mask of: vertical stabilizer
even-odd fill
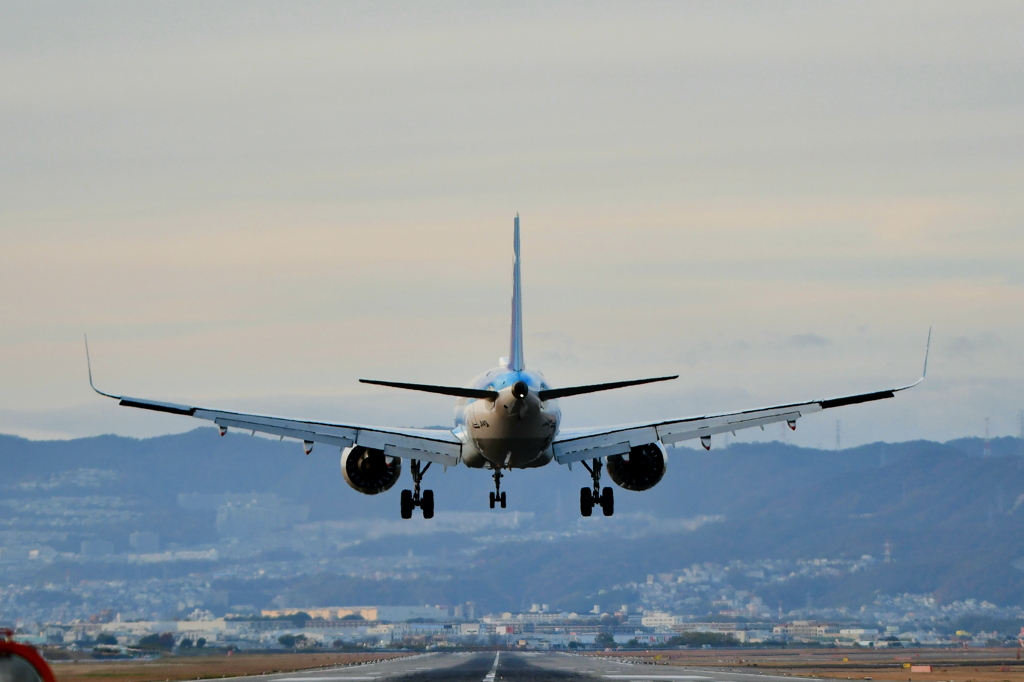
[[[511,311],[511,330],[510,351],[507,369],[514,371],[524,371],[522,323],[521,285],[520,264],[520,233],[519,216],[517,212],[514,224],[514,256],[513,279],[513,289]]]

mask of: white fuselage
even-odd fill
[[[537,392],[550,388],[538,372],[510,370],[506,367],[497,367],[477,378],[469,385],[473,388],[497,391],[498,397],[494,400],[459,398],[455,408],[455,432],[463,442],[462,461],[466,466],[504,469],[538,467],[549,463],[553,457],[551,444],[558,431],[561,415],[556,400],[541,401]],[[517,397],[512,390],[518,385],[528,389],[523,397]]]

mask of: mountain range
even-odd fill
[[[790,581],[758,592],[767,603],[781,601],[854,608],[879,594],[926,593],[943,602],[974,597],[1005,606],[1024,603],[1024,459],[1019,438],[992,439],[988,457],[981,439],[877,443],[839,451],[802,448],[780,442],[736,444],[711,451],[670,448],[668,474],[658,486],[642,494],[616,489],[616,533],[602,532],[603,517],[578,518],[578,490],[590,480],[584,469],[558,467],[512,472],[503,481],[511,509],[530,513],[530,531],[498,542],[479,533],[431,532],[425,521],[413,522],[408,533],[366,537],[339,550],[341,559],[432,554],[456,579],[446,581],[415,576],[403,581],[373,581],[332,569],[259,584],[223,578],[222,588],[239,593],[230,598],[265,607],[273,600],[314,603],[456,603],[470,600],[497,609],[517,609],[541,602],[576,608],[594,604],[595,595],[615,585],[705,562],[880,557],[888,544],[892,560],[860,572]],[[363,496],[348,488],[339,471],[339,452],[318,447],[307,457],[298,443],[280,443],[233,433],[221,438],[209,427],[183,434],[138,440],[111,436],[62,441],[34,441],[0,435],[0,501],[9,508],[8,521],[0,527],[0,547],[34,531],[44,534],[57,552],[76,552],[88,540],[106,540],[114,551],[126,552],[129,533],[144,530],[158,532],[164,547],[188,548],[218,541],[213,513],[180,508],[179,494],[270,493],[309,507],[309,522],[377,523],[398,521],[398,487],[378,496]],[[486,505],[491,483],[487,473],[456,468],[429,471],[424,484],[435,490],[439,517],[445,512],[495,515]],[[44,512],[25,512],[85,503],[97,499],[97,522],[62,526]],[[709,522],[653,525],[647,521],[703,519]],[[623,532],[635,520],[638,532]]]

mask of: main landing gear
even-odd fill
[[[495,468],[493,474],[495,485],[495,491],[490,493],[489,498],[490,509],[494,509],[498,503],[502,509],[506,508],[506,493],[500,492],[500,481],[503,475],[500,469]]]
[[[614,514],[614,493],[611,487],[600,488],[600,482],[602,463],[600,459],[592,459],[592,465],[588,465],[585,461],[581,462],[591,475],[593,482],[592,488],[582,487],[580,493],[580,510],[583,517],[591,517],[594,506],[600,506],[604,516],[609,517]]]
[[[410,460],[410,470],[413,478],[414,490],[402,490],[400,499],[401,507],[401,518],[406,519],[411,519],[414,508],[419,507],[422,511],[424,520],[434,517],[434,496],[432,490],[425,490],[421,492],[420,488],[422,477],[430,467],[430,463],[421,468],[420,460]]]

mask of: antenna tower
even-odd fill
[[[1018,436],[1018,450],[1019,456],[1024,457],[1024,410],[1020,410],[1018,414],[1019,435]]]
[[[991,447],[989,431],[989,424],[990,420],[987,416],[985,419],[985,427],[984,442],[983,457],[987,458],[991,457]]]

